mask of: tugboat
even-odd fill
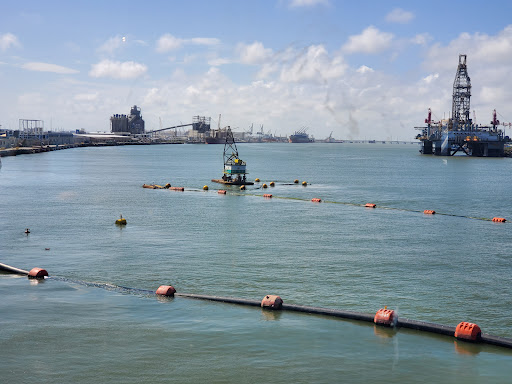
[[[224,160],[224,169],[222,179],[213,179],[210,181],[228,185],[253,185],[254,183],[246,180],[246,162],[245,162],[239,158],[237,149],[233,134],[229,126],[226,129],[226,137],[223,156]]]

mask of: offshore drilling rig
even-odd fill
[[[428,116],[425,120],[427,127],[414,127],[422,131],[416,138],[421,141],[421,153],[445,156],[452,156],[461,151],[469,156],[492,157],[504,157],[504,144],[511,141],[499,127],[500,123],[496,115],[496,110],[493,111],[493,118],[489,126],[479,126],[470,117],[471,82],[467,71],[466,56],[461,54],[453,86],[452,111],[451,118],[436,122],[432,121],[432,113],[429,107]]]

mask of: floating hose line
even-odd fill
[[[261,307],[265,310],[286,311],[291,311],[339,318],[357,321],[371,322],[378,326],[392,327],[394,329],[406,328],[419,331],[434,333],[447,336],[454,337],[458,340],[468,341],[476,343],[483,343],[512,349],[512,338],[501,337],[482,333],[480,327],[475,323],[461,322],[455,327],[415,320],[399,318],[395,311],[386,308],[378,310],[375,315],[361,312],[342,310],[290,304],[284,304],[282,299],[275,295],[267,295],[261,301],[240,298],[184,293],[179,293],[171,286],[160,286],[156,291],[129,287],[105,283],[97,283],[59,277],[49,277],[45,270],[40,268],[34,268],[28,271],[0,263],[0,270],[10,273],[26,275],[32,278],[59,281],[76,284],[129,294],[135,294],[147,297],[178,297],[257,307]]]
[[[507,221],[503,218],[486,218],[446,213],[442,213],[437,211],[425,210],[423,211],[415,209],[402,208],[382,206],[378,206],[374,204],[365,204],[349,202],[325,200],[321,200],[324,204],[334,204],[368,208],[371,205],[371,208],[378,208],[384,210],[392,210],[405,212],[422,213],[433,213],[437,215],[470,219],[474,220],[498,222],[503,223]],[[238,196],[267,197],[266,194],[247,193],[243,193],[235,191],[227,191],[225,194],[223,190],[223,194]],[[273,199],[291,200],[308,202],[313,201],[309,198],[306,198],[272,195]],[[203,190],[187,188],[187,191],[196,192],[204,192]],[[253,190],[258,190],[262,188],[257,186],[257,188],[253,188]],[[288,185],[287,183],[282,185]]]

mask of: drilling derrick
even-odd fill
[[[452,119],[454,128],[460,127],[466,124],[471,124],[470,115],[471,82],[467,71],[466,60],[466,55],[461,54],[459,57],[459,62],[453,86],[452,116]]]

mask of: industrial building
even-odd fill
[[[131,108],[130,115],[119,114],[115,114],[110,118],[111,124],[111,132],[114,133],[139,134],[145,134],[145,123],[142,117],[141,113],[141,109],[135,105]]]

